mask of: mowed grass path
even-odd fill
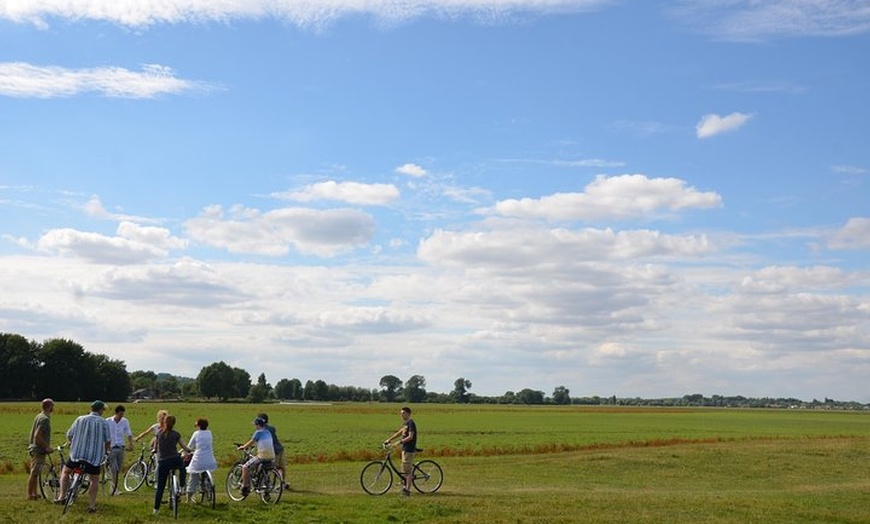
[[[341,405],[327,406],[267,406],[293,457],[290,479],[293,488],[276,507],[267,507],[254,500],[232,504],[222,491],[227,467],[218,470],[218,508],[183,507],[180,522],[410,522],[466,523],[495,522],[538,523],[576,522],[603,523],[767,523],[870,522],[870,414],[857,413],[750,410],[664,410],[414,405],[425,457],[436,458],[445,470],[445,485],[437,494],[400,499],[396,490],[380,498],[363,494],[357,477],[367,457],[375,455],[377,444],[399,425],[398,405]],[[150,522],[173,519],[165,514],[155,518],[149,515],[153,492],[143,487],[138,493],[99,499],[100,513],[86,515],[82,504],[60,520],[60,507],[24,500],[24,472],[16,467],[14,472],[0,476],[0,522]],[[197,413],[207,414],[216,426],[215,433],[227,461],[233,456],[228,441],[246,438],[258,406],[199,404],[168,405],[188,426]],[[0,404],[0,449],[6,462],[9,443],[16,440],[21,457],[21,421],[25,436],[35,411],[31,405]],[[158,405],[129,405],[135,431],[149,424]],[[81,408],[85,403],[55,417],[55,433],[62,433]]]

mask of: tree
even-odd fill
[[[90,391],[86,390],[96,377],[93,369],[89,367],[83,347],[71,340],[61,339],[51,339],[42,344],[37,353],[38,358],[42,363],[37,380],[37,389],[42,397],[51,397],[56,401],[60,400],[75,401],[88,399]]]
[[[456,403],[469,403],[469,395],[466,391],[472,387],[472,382],[464,378],[458,378],[454,383],[454,389],[451,395]]]
[[[251,378],[248,372],[240,368],[232,368],[233,374],[233,390],[236,397],[243,398],[248,396],[251,386]]]
[[[307,380],[303,390],[303,396],[304,400],[308,401],[312,400],[316,400],[316,394],[315,385],[312,380]]]
[[[386,375],[380,379],[379,385],[384,390],[380,393],[386,402],[394,402],[398,394],[398,392],[402,387],[403,383],[399,378],[392,375]]]
[[[247,398],[250,403],[261,403],[273,396],[272,388],[266,380],[265,374],[261,373],[255,385],[250,388]]]
[[[570,393],[568,389],[563,386],[559,386],[553,391],[552,399],[555,404],[565,405],[571,403]]]
[[[39,367],[39,361],[37,357],[37,344],[33,342],[28,342],[22,335],[2,333],[0,337],[0,398],[7,398],[36,399],[34,388],[36,381],[36,372]]]
[[[110,359],[105,355],[92,355],[91,358],[97,379],[95,382],[96,390],[86,398],[97,398],[107,400],[126,400],[132,391],[131,387],[130,376],[123,361]]]
[[[517,393],[517,399],[519,403],[526,404],[543,404],[544,400],[544,392],[542,391],[533,390],[526,388]]]
[[[414,375],[405,382],[405,401],[412,403],[418,403],[426,400],[425,379],[422,375]]]
[[[233,369],[229,365],[222,361],[208,365],[201,369],[196,381],[200,391],[206,398],[215,397],[224,401],[231,397],[235,391],[235,377]]]

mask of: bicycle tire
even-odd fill
[[[170,475],[170,488],[169,499],[170,505],[174,518],[178,519],[178,511],[180,499],[180,491],[178,477],[176,472],[172,471]]]
[[[421,493],[434,493],[440,488],[443,482],[443,472],[439,464],[432,460],[424,460],[415,464],[412,473],[412,483],[415,489]]]
[[[112,495],[111,484],[112,482],[108,472],[108,465],[102,465],[100,475],[99,482],[103,495],[108,496]]]
[[[226,485],[226,492],[230,499],[234,501],[241,501],[245,499],[247,495],[242,495],[242,468],[241,464],[237,464],[232,467],[227,476]]]
[[[200,474],[201,476],[198,493],[198,503],[203,504],[210,505],[213,510],[215,507],[216,492],[212,476],[210,471],[206,471]]]
[[[83,473],[74,473],[63,504],[63,514],[66,514],[75,502],[82,483]]]
[[[378,461],[372,461],[363,468],[360,475],[360,483],[363,490],[370,495],[382,495],[388,491],[392,486],[393,482],[393,474],[386,462]]]
[[[56,470],[51,465],[43,463],[38,473],[38,481],[41,495],[44,499],[48,499],[51,494],[51,501],[57,500],[59,495],[59,477]]]
[[[148,462],[146,470],[145,481],[146,485],[151,488],[156,489],[156,480],[155,476],[157,467],[156,459],[155,455],[152,454]]]
[[[146,481],[147,471],[147,465],[142,461],[140,460],[133,463],[128,469],[124,477],[124,487],[126,491],[131,492],[136,491]]]
[[[283,492],[283,480],[279,472],[274,469],[269,469],[261,472],[260,477],[260,482],[259,493],[262,501],[266,504],[276,504],[280,499]]]

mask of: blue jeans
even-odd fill
[[[175,456],[159,460],[158,462],[156,474],[157,485],[155,494],[154,509],[159,510],[169,475],[172,469],[180,469],[179,477],[181,489],[185,487],[186,471],[181,456],[177,454]]]

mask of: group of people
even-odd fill
[[[156,488],[153,511],[158,514],[169,476],[173,469],[178,469],[180,481],[190,500],[198,487],[202,474],[217,469],[217,462],[214,455],[213,439],[207,418],[196,418],[195,429],[186,444],[175,427],[178,419],[165,410],[158,410],[155,424],[134,437],[123,405],[117,405],[112,416],[105,418],[106,404],[98,399],[90,405],[91,412],[76,419],[65,434],[69,447],[68,461],[62,467],[59,496],[54,502],[61,503],[65,499],[73,469],[78,467],[91,477],[87,512],[95,512],[100,470],[104,460],[112,475],[114,487],[121,475],[125,452],[133,449],[134,442],[150,436],[152,449],[156,455]],[[30,474],[28,480],[28,498],[32,500],[41,499],[38,483],[38,474],[52,448],[51,443],[51,416],[55,404],[52,399],[43,399],[41,409],[34,419],[30,434],[28,448],[31,459]],[[243,467],[247,487],[250,481],[249,469],[261,460],[272,460],[284,476],[286,465],[283,447],[273,426],[268,424],[268,414],[260,413],[254,421],[255,429],[252,439],[241,448],[257,445],[257,456]],[[187,461],[179,454],[179,449],[190,455]],[[185,482],[190,473],[190,483]]]
[[[113,486],[117,486],[126,451],[133,449],[133,442],[150,435],[152,448],[157,458],[156,485],[153,512],[158,514],[169,475],[174,468],[180,471],[180,481],[190,499],[197,488],[202,474],[217,469],[212,436],[207,418],[198,418],[195,423],[196,428],[186,445],[176,428],[176,417],[165,410],[159,410],[154,424],[134,438],[123,404],[116,406],[112,416],[103,418],[107,405],[98,399],[90,404],[91,413],[77,417],[66,433],[70,456],[62,469],[59,498],[53,502],[60,503],[65,499],[73,469],[80,466],[90,477],[88,512],[95,513],[100,467],[104,459],[113,477]],[[250,439],[237,448],[241,450],[256,446],[257,452],[242,468],[242,493],[250,493],[251,470],[262,461],[271,461],[284,479],[286,471],[286,460],[283,447],[266,413],[259,413],[253,421],[254,431]],[[32,461],[28,481],[28,499],[41,499],[38,489],[38,474],[51,450],[51,417],[55,402],[48,397],[41,402],[41,411],[34,419],[30,434],[28,449]],[[402,464],[405,474],[402,495],[410,495],[411,471],[416,450],[417,430],[409,407],[403,407],[400,412],[402,426],[384,442],[388,446],[397,437],[402,449]],[[191,457],[186,465],[179,448]],[[185,482],[189,472],[190,483]]]

